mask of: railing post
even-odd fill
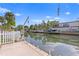
[[[8,43],[8,32],[6,32],[6,43]]]
[[[1,30],[0,32],[0,47],[1,45]]]
[[[5,35],[4,40],[5,38],[5,44],[6,42],[6,32],[5,30]]]
[[[3,44],[5,44],[5,43],[4,40],[5,42],[4,37],[4,32],[3,30],[2,35]]]
[[[12,32],[9,32],[9,36],[8,34],[9,38],[8,42],[9,40],[9,43],[13,43],[11,42],[12,40]]]
[[[14,43],[16,39],[15,38],[15,32],[13,30],[13,36],[12,34],[13,38],[12,40],[13,42]]]
[[[8,43],[10,43],[10,40],[9,42],[10,38],[10,32],[8,32]]]

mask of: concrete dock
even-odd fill
[[[45,52],[41,50],[27,42],[23,41],[19,41],[21,42],[18,42],[10,44],[2,45],[0,48],[0,56],[45,56],[49,55]]]

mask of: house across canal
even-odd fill
[[[54,30],[61,31],[67,31],[74,32],[78,32],[79,30],[79,21],[74,21],[70,22],[67,22],[59,23],[59,26],[55,28],[50,28],[50,30]]]

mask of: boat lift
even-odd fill
[[[23,40],[24,38],[25,28],[24,27],[29,18],[29,15],[25,20],[24,24],[23,25],[23,29],[21,33],[22,37]]]

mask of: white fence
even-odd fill
[[[13,43],[13,42],[21,40],[21,35],[20,31],[10,31],[12,32],[5,31],[1,32],[0,30],[0,46],[2,44]]]

